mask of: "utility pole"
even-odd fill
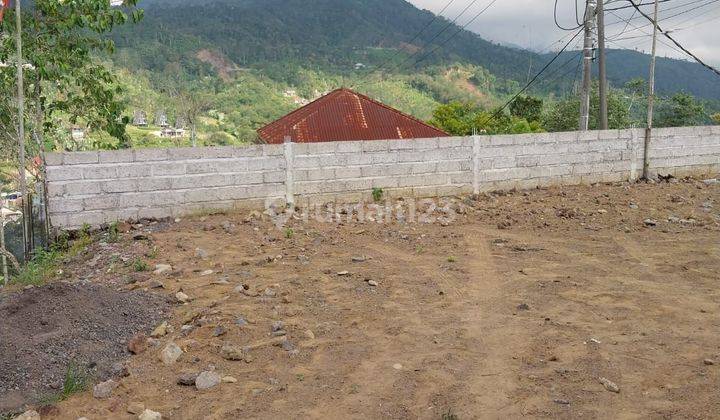
[[[593,43],[593,26],[595,19],[594,15],[596,2],[593,0],[587,0],[586,5],[586,10],[584,18],[584,38],[583,61],[583,79],[581,91],[581,102],[579,126],[579,131],[587,131],[589,127],[589,118],[592,77]]]
[[[598,42],[599,54],[599,124],[601,130],[608,130],[608,104],[607,91],[606,56],[605,33],[604,10],[604,0],[598,0],[597,7]]]
[[[22,202],[25,204],[29,197],[27,189],[25,158],[25,138],[24,115],[25,110],[24,97],[23,65],[22,48],[21,0],[16,0],[15,4],[16,18],[16,38],[17,60],[17,82],[18,96],[17,100],[18,108],[18,152],[19,164],[18,164],[20,188]],[[32,216],[24,210],[23,219],[24,255],[25,260],[29,259],[31,250],[30,225]],[[27,209],[28,205],[23,205],[23,209]]]
[[[659,0],[655,0],[654,9],[653,25],[654,27],[650,70],[649,81],[648,112],[647,127],[645,133],[643,168],[643,179],[649,179],[649,161],[651,137],[653,125],[653,116],[655,93],[655,71],[657,44],[658,22]]]

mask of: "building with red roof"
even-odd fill
[[[324,96],[259,129],[258,133],[261,141],[270,144],[282,144],[287,136],[295,143],[305,143],[339,141],[379,140],[448,137],[447,133],[368,97],[348,89],[342,88],[331,92]]]

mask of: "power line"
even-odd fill
[[[569,31],[573,31],[578,29],[585,24],[577,22],[577,26],[570,28],[563,27],[559,22],[558,17],[558,6],[559,0],[555,0],[553,15],[555,24],[559,29]],[[576,21],[579,21],[578,12],[577,0],[573,0],[575,3],[576,13],[575,11],[576,17]]]
[[[445,40],[435,48],[425,55],[413,63],[412,67],[414,67],[421,62],[428,58],[437,51],[447,45],[447,43],[464,30],[482,15],[486,11],[499,0],[492,0],[482,9],[470,20],[463,26],[458,28],[450,37]]]
[[[412,45],[415,41],[419,39],[422,34],[435,23],[438,19],[456,0],[450,0],[437,14],[433,14],[432,20],[423,27],[408,43],[408,44]],[[391,59],[386,59],[381,65],[377,67],[375,71],[381,71],[388,64],[393,60]]]
[[[688,50],[672,37],[657,25],[657,22],[652,18],[646,14],[635,4],[633,0],[627,0],[633,5],[638,12],[652,23],[657,26],[657,29],[667,38],[674,43],[677,47],[697,61],[697,62],[715,73],[720,77],[720,70],[717,69],[704,62],[694,54]]]
[[[516,99],[527,90],[561,55],[570,45],[584,30],[582,29],[575,33],[575,34],[553,58],[520,90],[508,101],[500,108],[490,115],[490,117],[483,121],[481,125],[486,124],[498,116]]]
[[[425,43],[423,47],[414,52],[409,56],[404,59],[399,63],[389,69],[391,72],[399,68],[404,64],[417,55],[423,50],[428,47],[448,29],[456,23],[458,19],[464,15],[471,7],[480,0],[473,0],[451,21],[446,24],[438,33]],[[382,68],[379,68],[368,74],[368,76],[372,74],[376,71],[382,70]],[[365,80],[367,76],[358,81],[359,83]]]

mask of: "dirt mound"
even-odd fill
[[[164,298],[146,293],[122,293],[99,285],[56,283],[0,298],[0,413],[16,409],[22,405],[58,393],[62,386],[68,367],[74,365],[83,370],[94,379],[102,379],[108,376],[114,363],[127,357],[126,341],[137,332],[149,330],[159,322],[168,306]]]

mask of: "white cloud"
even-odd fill
[[[555,25],[553,17],[554,0],[499,0],[472,24],[467,28],[490,40],[502,43],[513,44],[536,50],[542,49],[570,33],[559,29]],[[713,2],[699,2],[695,0],[676,0],[660,4],[660,25],[665,30],[678,30],[671,35],[687,48],[703,59],[720,66],[720,31],[716,30],[720,22],[720,4]],[[618,40],[608,43],[609,47],[634,49],[650,52],[652,27],[648,21],[639,14],[633,15],[633,8],[607,12],[607,37]],[[562,25],[575,26],[575,7],[572,0],[559,0],[558,15]],[[418,7],[437,12],[447,4],[449,0],[408,0]],[[672,47],[669,40],[663,39],[658,48],[658,55],[680,58],[688,58],[685,54]],[[456,0],[443,15],[452,20],[473,0]],[[490,0],[480,0],[457,21],[462,26],[488,4]],[[607,5],[607,9],[629,5],[623,1],[614,1]],[[633,18],[626,30],[622,19]],[[644,7],[648,14],[652,14],[652,7]],[[584,1],[577,0],[579,5],[584,5]]]

